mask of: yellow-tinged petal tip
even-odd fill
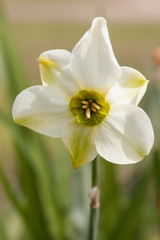
[[[60,70],[57,64],[52,60],[47,59],[41,56],[40,56],[38,60],[40,68],[41,77],[43,85],[55,85],[56,81],[56,76],[54,72],[55,69],[57,71],[60,72]]]
[[[149,154],[142,152],[140,154],[143,158]]]
[[[39,63],[44,65],[50,67],[58,69],[58,67],[56,63],[52,60],[52,61],[41,56],[40,56],[38,60]]]
[[[128,82],[128,87],[132,88],[136,88],[141,87],[145,84],[148,83],[148,82],[149,81],[144,78],[137,78],[139,79],[136,78],[132,80],[133,81]]]

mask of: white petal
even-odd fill
[[[104,158],[109,161],[113,163],[124,164],[128,164],[135,163],[143,159],[145,155],[148,155],[152,147],[154,140],[154,135],[152,126],[150,120],[144,111],[140,108],[134,105],[118,105],[112,109],[111,109],[110,113],[103,122],[97,129],[95,138],[96,138],[95,142],[98,153]]]
[[[119,104],[131,104],[138,105],[144,94],[147,88],[148,82],[149,82],[141,73],[134,69],[129,67],[121,67],[122,72],[120,78],[111,89],[107,95],[107,100],[112,104],[118,103]]]
[[[59,84],[66,89],[67,92],[72,95],[76,92],[78,91],[78,87],[70,71],[70,69],[71,53],[66,50],[61,50],[55,49],[57,50],[50,50],[42,53],[39,58],[40,65],[40,70],[42,82],[44,86],[53,86]]]
[[[19,124],[27,127],[40,133],[53,137],[61,137],[68,133],[68,124],[72,123],[74,120],[70,111],[68,101],[66,95],[59,89],[55,87],[38,86],[34,86],[24,90],[17,96],[14,102],[12,112],[13,118],[15,122]]]
[[[97,89],[104,92],[108,91],[113,85],[117,80],[120,75],[121,70],[114,55],[110,41],[105,18],[99,17],[94,19],[91,27],[84,35],[80,40],[75,47],[72,52],[71,63],[71,70],[78,83],[82,89]]]
[[[70,155],[72,162],[74,170],[75,169],[81,166],[90,162],[95,158],[97,154],[94,142],[93,133],[93,128],[84,126],[79,124],[74,124],[70,133],[67,137],[63,138],[63,140]]]

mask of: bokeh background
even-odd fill
[[[148,114],[152,121],[155,133],[155,143],[151,154],[138,164],[130,166],[120,166],[112,164],[99,158],[101,195],[101,204],[98,240],[156,240],[160,239],[160,142],[160,51],[158,47],[160,43],[160,0],[137,0],[133,1],[123,0],[44,0],[5,0],[0,2],[0,183],[0,240],[76,240],[87,239],[87,234],[89,215],[89,199],[87,195],[91,185],[91,167],[92,163],[73,171],[68,155],[59,139],[54,139],[34,133],[13,123],[11,112],[12,104],[17,94],[26,87],[41,84],[37,59],[41,52],[52,49],[66,49],[70,51],[85,32],[90,27],[92,20],[95,16],[103,16],[107,19],[111,40],[116,57],[120,65],[129,66],[135,68],[144,74],[150,82],[147,92],[140,105]]]

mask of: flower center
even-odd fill
[[[105,101],[105,97],[101,94],[97,92],[93,91],[90,91],[82,90],[75,96],[71,99],[70,104],[70,108],[72,113],[76,119],[78,123],[89,126],[93,126],[98,124],[101,123],[108,114],[110,109],[110,107],[109,103]]]

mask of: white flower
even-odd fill
[[[76,168],[90,162],[96,157],[97,153],[110,162],[120,164],[128,164],[135,163],[143,159],[145,155],[148,155],[153,144],[154,138],[154,134],[150,120],[146,114],[138,105],[146,90],[148,82],[140,72],[128,67],[120,67],[114,55],[110,41],[105,18],[99,17],[94,19],[91,27],[76,45],[71,53],[65,50],[53,50],[42,53],[39,58],[41,75],[43,86],[34,86],[24,90],[17,96],[13,105],[13,118],[15,122],[43,134],[53,137],[62,138],[72,160],[73,167]]]

